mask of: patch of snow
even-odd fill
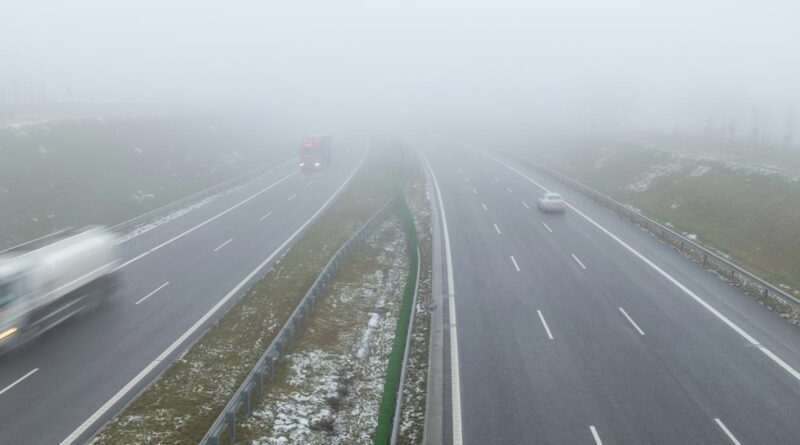
[[[711,169],[711,167],[706,165],[701,165],[697,167],[687,176],[692,177],[698,177],[702,176],[706,173]]]
[[[633,181],[625,186],[625,189],[636,192],[643,192],[648,190],[656,179],[667,175],[679,171],[683,164],[678,160],[674,160],[663,164],[657,164],[653,165],[646,171],[636,176]]]
[[[692,233],[690,233],[686,235],[687,238],[693,241],[696,241],[697,239],[697,235]]]
[[[600,169],[606,166],[607,162],[608,162],[608,158],[604,157],[595,161],[594,164],[593,163],[595,169]]]
[[[372,331],[377,327],[380,317],[377,313],[371,313],[367,328],[364,332],[361,339],[359,347],[356,353],[356,358],[362,358],[365,356]]]

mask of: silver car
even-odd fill
[[[564,212],[566,209],[566,203],[560,194],[549,192],[544,194],[541,198],[538,198],[537,202],[537,206],[541,211],[548,212]]]

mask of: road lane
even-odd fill
[[[199,319],[249,271],[275,249],[322,205],[353,171],[366,150],[366,138],[353,137],[337,142],[337,162],[327,171],[312,175],[318,187],[305,187],[309,175],[296,175],[210,223],[133,263],[122,269],[122,285],[116,296],[97,310],[67,322],[0,361],[0,387],[32,368],[41,368],[38,372],[7,393],[0,396],[0,413],[6,421],[0,431],[0,443],[58,443],[68,435]],[[132,258],[232,206],[292,171],[288,165],[286,170],[278,169],[219,197],[205,206],[201,207],[121,245],[124,257]],[[232,236],[249,240],[231,243],[215,254],[211,247]],[[171,283],[139,306],[134,303],[166,281]],[[139,381],[114,407],[118,406],[150,380]],[[267,208],[274,212],[268,225],[258,221]],[[87,430],[88,434],[112,414],[113,410],[104,414]],[[153,376],[171,361],[165,360],[154,368]],[[287,201],[286,196],[297,193],[297,199]]]
[[[440,180],[445,206],[452,215],[453,253],[458,292],[464,443],[523,443],[534,438],[542,443],[585,443],[586,424],[595,425],[609,443],[731,443],[714,420],[723,417],[745,443],[788,443],[800,434],[792,413],[800,409],[798,387],[790,375],[765,358],[757,348],[749,348],[730,330],[672,284],[577,215],[545,215],[524,206],[505,187],[534,200],[541,192],[500,165],[493,166],[484,156],[437,140],[434,148],[422,143]],[[763,324],[769,316],[762,307],[744,304],[741,295],[692,263],[595,204],[553,184],[553,188],[588,213],[601,215],[603,224],[632,238],[628,241],[666,261],[681,279],[703,290],[725,290],[714,299],[731,298],[749,312],[733,311],[732,318],[745,318],[757,332],[772,331],[766,338],[793,363],[797,361],[797,349],[780,340],[788,333],[784,325]],[[530,320],[538,318],[535,311],[542,311],[559,326],[558,354],[550,354],[538,344]],[[485,212],[476,212],[468,189],[446,167],[456,164],[481,192],[481,198],[492,210],[491,218],[503,224],[503,239],[498,241]],[[514,255],[526,273],[512,277],[493,255]],[[647,326],[647,336],[637,335],[620,313],[621,307],[636,314],[637,322]],[[532,228],[544,224],[548,232]],[[588,261],[592,267],[576,269]],[[488,166],[489,174],[478,173]],[[726,313],[732,305],[722,304]]]

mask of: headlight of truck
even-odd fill
[[[17,327],[12,327],[0,333],[0,341],[2,341],[13,335],[18,331]]]

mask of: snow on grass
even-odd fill
[[[320,444],[342,445],[370,443],[376,424],[388,357],[391,351],[402,292],[408,267],[402,225],[395,217],[384,222],[336,276],[336,281],[319,302],[310,323],[295,345],[295,352],[287,356],[286,372],[278,375],[269,387],[265,401],[244,424],[241,429],[243,436],[254,445]]]
[[[702,176],[706,173],[711,169],[711,167],[706,165],[701,165],[697,167],[688,175],[691,177],[698,177]]]
[[[673,160],[662,164],[655,164],[651,166],[645,171],[635,177],[633,181],[625,186],[625,189],[636,192],[642,192],[647,191],[655,180],[673,173],[681,169],[682,165],[680,161]]]

